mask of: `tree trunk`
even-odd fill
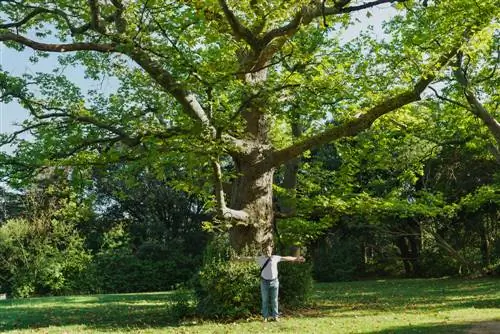
[[[488,234],[488,230],[486,225],[487,223],[486,219],[483,218],[483,220],[480,224],[480,231],[479,231],[481,243],[480,246],[482,258],[482,263],[483,267],[488,267],[491,263],[491,256],[489,239]]]
[[[261,175],[251,175],[245,174],[245,168],[238,168],[244,174],[238,178],[234,183],[232,192],[231,207],[238,210],[243,210],[247,212],[249,216],[249,221],[244,223],[237,223],[232,226],[230,230],[230,241],[233,248],[237,251],[239,251],[246,247],[253,249],[258,249],[264,245],[272,244],[273,240],[273,212],[272,187],[274,170],[269,171]]]
[[[273,194],[272,187],[275,168],[271,168],[262,171],[256,170],[253,167],[266,159],[272,150],[269,137],[269,131],[272,125],[272,121],[266,109],[267,105],[266,100],[257,87],[265,82],[267,78],[267,69],[264,65],[262,70],[253,71],[252,62],[243,53],[240,62],[244,75],[242,79],[248,87],[248,91],[253,93],[243,102],[241,115],[245,122],[245,128],[246,137],[242,139],[246,144],[246,151],[233,155],[236,171],[239,176],[233,183],[230,207],[235,210],[244,210],[248,215],[248,221],[242,222],[233,222],[229,232],[231,246],[238,252],[244,249],[257,250],[264,246],[273,245]]]

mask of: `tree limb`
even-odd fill
[[[116,52],[117,48],[116,44],[83,43],[74,43],[62,44],[44,43],[38,42],[20,35],[9,32],[2,32],[0,35],[0,41],[9,41],[16,42],[23,45],[31,48],[38,51],[57,52],[84,51],[94,51],[106,53],[109,52]]]
[[[388,113],[420,99],[420,95],[435,78],[435,73],[421,77],[416,83],[413,88],[392,97],[387,98],[358,117],[351,120],[343,124],[326,130],[314,136],[307,138],[288,147],[272,153],[269,158],[264,160],[255,167],[258,172],[264,171],[270,168],[278,166],[291,159],[314,147],[319,146],[340,138],[354,136],[362,131],[367,129],[380,117]],[[439,69],[443,66],[457,53],[458,47],[441,57],[437,63]]]
[[[170,73],[162,68],[142,50],[135,49],[125,53],[129,56],[147,72],[160,86],[173,95],[176,100],[182,105],[187,113],[193,118],[201,122],[206,128],[210,128],[213,136],[215,136],[215,130],[211,127],[209,118],[195,95],[185,90],[180,83],[176,81]]]
[[[462,66],[462,57],[460,53],[457,57],[457,68],[453,72],[455,76],[456,80],[463,89],[463,93],[470,107],[466,109],[473,112],[477,117],[481,119],[483,123],[487,126],[490,132],[494,137],[500,147],[500,123],[488,111],[484,106],[478,99],[474,93],[466,74],[465,70]]]
[[[222,172],[220,164],[218,160],[212,157],[212,163],[215,181],[215,194],[217,205],[217,215],[221,218],[225,220],[230,219],[236,220],[239,222],[247,222],[249,219],[249,214],[242,210],[236,210],[228,208],[226,204],[224,192],[222,182]]]
[[[457,101],[446,97],[439,94],[436,89],[435,89],[431,86],[429,86],[429,90],[430,88],[434,93],[434,94],[438,99],[454,104],[463,108],[467,110],[472,111],[469,107]]]
[[[288,23],[278,28],[276,28],[265,33],[261,40],[261,45],[267,45],[275,38],[283,36],[288,36],[294,33],[301,25],[305,25],[311,22],[315,18],[323,16],[329,16],[353,12],[377,6],[381,4],[403,2],[407,0],[376,0],[378,1],[369,2],[361,5],[349,7],[344,7],[349,1],[343,1],[338,5],[331,7],[327,7],[316,1],[314,5],[301,7],[301,10],[296,13],[292,19],[288,20]]]
[[[175,98],[184,108],[191,117],[199,121],[215,136],[215,130],[211,126],[208,117],[197,99],[195,95],[185,90],[180,83],[176,81],[170,73],[162,68],[143,51],[138,49],[131,50],[118,50],[117,44],[80,43],[60,44],[40,43],[19,35],[9,32],[0,33],[0,41],[13,41],[32,48],[39,51],[58,52],[81,51],[116,52],[120,52],[126,54],[139,64],[144,70],[150,74],[155,81]]]
[[[222,8],[227,20],[232,28],[235,37],[244,39],[252,48],[256,49],[258,44],[257,45],[257,40],[251,31],[242,24],[228,6],[226,0],[219,0],[219,3]]]
[[[105,31],[104,30],[100,23],[99,13],[100,11],[99,7],[98,2],[97,0],[88,0],[88,5],[89,3],[91,21],[90,24],[92,28],[96,31],[103,33]]]
[[[378,0],[357,6],[343,7],[351,1],[342,1],[337,3],[332,7],[327,7],[320,1],[314,1],[314,5],[304,6],[289,20],[287,24],[269,31],[259,38],[253,49],[257,52],[254,57],[252,66],[250,69],[263,67],[292,35],[297,32],[300,26],[309,24],[315,18],[341,14],[353,12],[373,7],[381,4],[388,3],[403,2],[407,0]]]

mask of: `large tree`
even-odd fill
[[[0,42],[19,50],[27,47],[37,51],[36,56],[51,52],[60,53],[61,65],[83,64],[89,77],[101,80],[106,75],[115,77],[122,83],[116,93],[106,97],[93,91],[85,94],[60,73],[32,75],[19,80],[3,72],[1,78],[2,99],[16,99],[32,114],[21,131],[3,138],[3,143],[15,143],[19,134],[30,130],[36,139],[31,143],[22,142],[14,158],[4,158],[10,166],[33,167],[54,163],[75,165],[133,160],[146,161],[151,168],[161,170],[162,162],[175,160],[193,187],[210,164],[213,175],[214,208],[220,221],[229,223],[231,243],[236,248],[272,243],[273,199],[273,175],[276,168],[300,156],[308,150],[347,136],[353,136],[368,128],[380,117],[419,100],[426,87],[438,77],[441,69],[479,32],[484,36],[485,27],[492,24],[498,11],[493,0],[451,0],[447,1],[383,0],[362,1],[340,0],[246,1],[224,0],[191,1],[125,0],[21,1],[1,0]],[[368,31],[351,40],[347,35],[363,18],[372,16],[375,9],[378,16],[390,10],[391,21],[385,25],[386,39],[376,38]],[[307,121],[308,129],[292,140],[282,139],[298,121]],[[230,192],[222,185],[228,181],[233,184]],[[28,87],[38,85],[36,93]]]

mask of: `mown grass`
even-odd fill
[[[258,317],[231,322],[203,321],[194,318],[178,320],[178,315],[193,298],[187,292],[171,292],[38,298],[0,301],[0,332],[5,333],[213,333],[412,333],[465,333],[474,326],[486,321],[500,321],[500,279],[489,278],[470,280],[446,279],[430,279],[386,280],[316,284],[312,305],[306,309],[284,312],[282,320],[278,323],[263,323]]]

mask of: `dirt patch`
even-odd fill
[[[489,322],[484,322],[473,326],[467,333],[470,334],[499,334],[500,332],[500,321],[493,321]]]

